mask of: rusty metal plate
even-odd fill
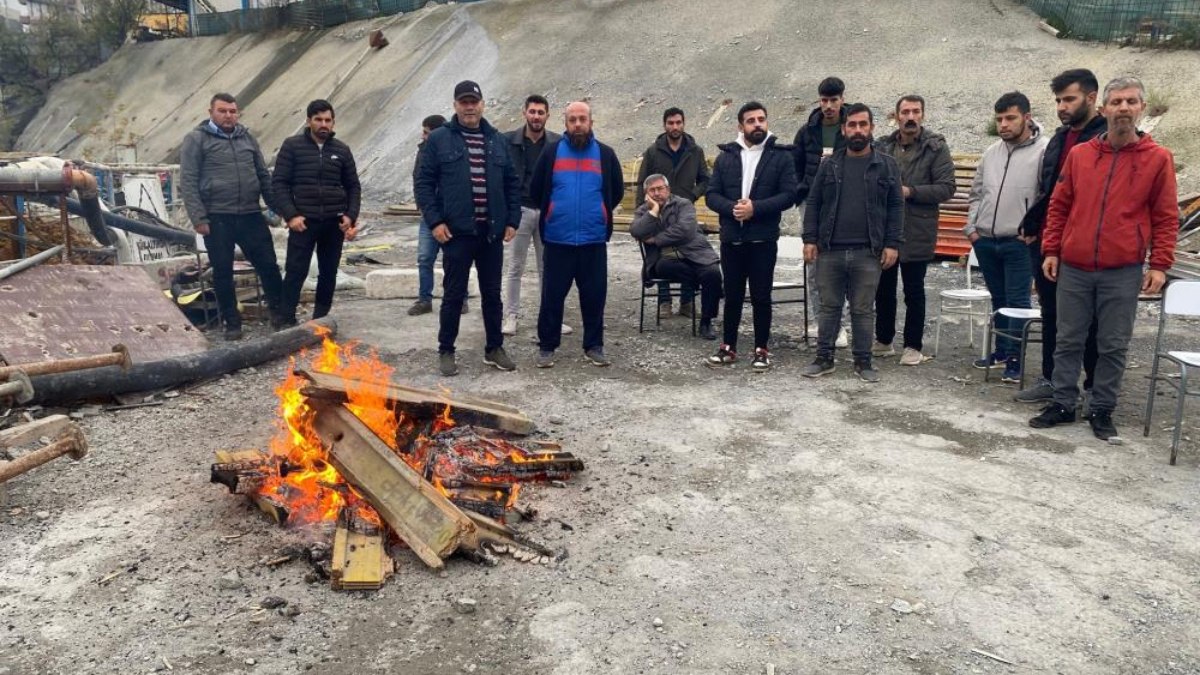
[[[131,266],[43,265],[0,281],[0,358],[10,364],[23,363],[107,353],[117,342],[126,345],[134,363],[152,361],[205,351],[209,345],[203,334],[195,328],[143,269]]]

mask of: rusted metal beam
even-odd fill
[[[19,446],[27,442],[43,437],[55,437],[62,430],[72,425],[70,419],[65,415],[52,415],[24,424],[0,430],[0,448]]]
[[[15,372],[19,371],[30,377],[40,375],[55,374],[108,366],[117,366],[124,370],[128,370],[131,365],[128,349],[123,344],[118,344],[112,347],[112,353],[99,355],[80,357],[6,366],[0,366],[0,381],[6,380]]]
[[[0,483],[67,454],[74,460],[82,459],[87,453],[87,444],[85,436],[79,427],[72,424],[60,439],[49,445],[20,457],[11,462],[0,464]]]

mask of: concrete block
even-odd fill
[[[419,285],[418,270],[414,268],[395,268],[370,271],[366,276],[365,281],[367,297],[377,299],[414,298],[418,296]],[[442,271],[435,267],[434,272],[435,288],[440,288]]]

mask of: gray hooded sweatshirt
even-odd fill
[[[1021,144],[1011,144],[1002,140],[996,141],[983,154],[974,178],[969,197],[969,212],[964,232],[969,237],[973,231],[983,237],[994,238],[1016,237],[1023,218],[1030,207],[1037,201],[1042,160],[1048,141],[1036,123],[1031,123],[1032,135]]]

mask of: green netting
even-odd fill
[[[1110,42],[1131,42],[1189,47],[1199,47],[1195,42],[1200,30],[1200,0],[1024,0],[1026,5],[1043,17],[1065,37]]]

